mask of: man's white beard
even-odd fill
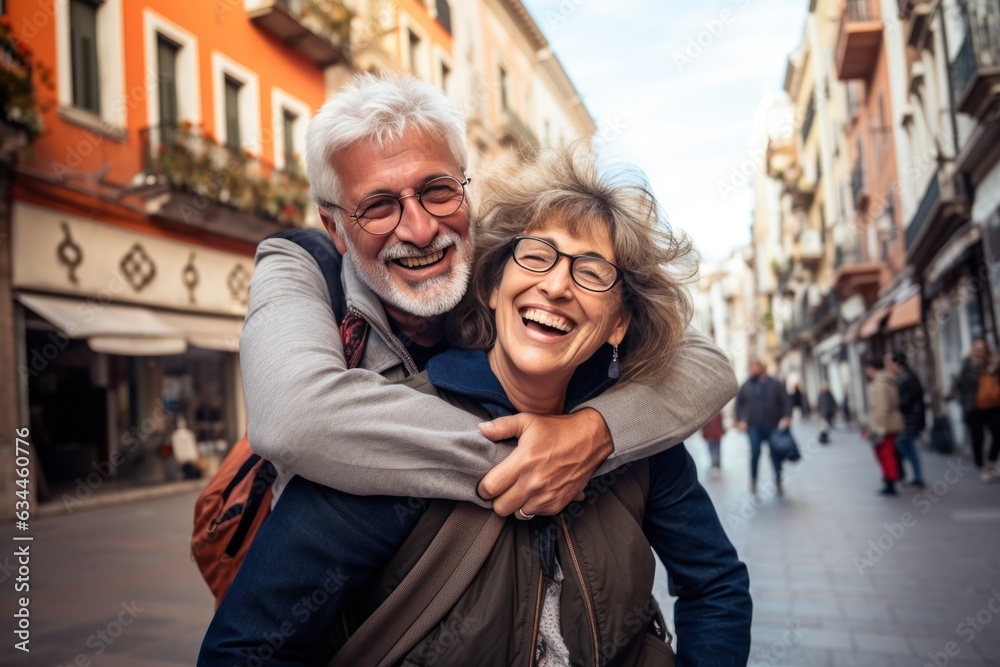
[[[383,247],[376,259],[372,261],[362,259],[354,247],[348,235],[341,233],[360,276],[365,284],[386,304],[420,318],[428,318],[446,313],[457,305],[466,292],[471,274],[473,243],[471,235],[464,240],[454,231],[448,230],[438,234],[427,247],[421,248],[402,242]],[[412,256],[421,256],[447,248],[453,253],[450,270],[431,279],[411,282],[405,281],[408,289],[401,288],[392,278],[387,263],[392,260]]]

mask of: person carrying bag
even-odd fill
[[[874,447],[874,453],[882,471],[884,487],[878,492],[882,495],[893,496],[897,493],[895,486],[900,474],[896,453],[896,436],[904,431],[905,426],[903,416],[899,409],[899,398],[896,380],[892,372],[887,370],[882,357],[874,356],[866,360],[864,369],[869,381],[869,400],[870,406],[867,424],[864,431]]]

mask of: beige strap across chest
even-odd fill
[[[355,667],[359,665],[375,665],[389,667],[400,662],[412,648],[440,622],[469,586],[493,549],[506,520],[493,512],[468,503],[463,503],[456,506],[420,559],[403,581],[349,639],[329,663],[329,667]]]

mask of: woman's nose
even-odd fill
[[[571,259],[566,257],[560,257],[553,268],[546,273],[538,285],[538,289],[546,296],[553,299],[566,298],[571,292],[572,277],[571,274]]]

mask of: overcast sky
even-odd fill
[[[585,102],[598,127],[597,141],[609,155],[634,162],[644,171],[675,227],[690,233],[705,261],[724,260],[733,248],[749,241],[752,199],[749,183],[739,188],[739,167],[755,158],[751,140],[762,99],[781,90],[788,53],[799,45],[808,2],[799,0],[524,0]]]

